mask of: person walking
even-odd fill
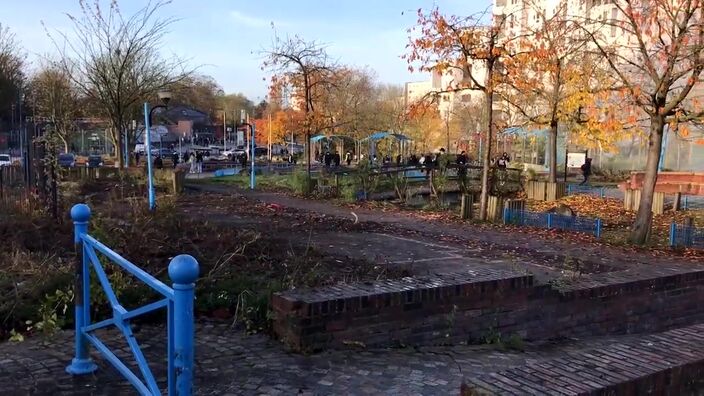
[[[154,165],[156,169],[163,169],[163,161],[160,155],[157,155],[154,161]]]
[[[584,179],[579,185],[583,185],[587,183],[590,175],[591,173],[591,167],[592,159],[590,158],[586,158],[584,163],[580,168],[582,172]]]
[[[345,155],[345,160],[348,167],[351,166],[352,158],[352,153],[349,151],[347,151]]]
[[[173,161],[172,167],[175,169],[177,166],[179,162],[179,154],[176,152],[175,151],[172,155],[172,163]]]
[[[467,165],[468,161],[468,158],[465,151],[463,151],[457,156],[456,160],[456,164],[459,165],[463,166]]]
[[[504,152],[501,157],[497,160],[497,167],[501,169],[506,169],[510,160],[510,158],[506,152]]]
[[[197,170],[196,158],[196,154],[193,152],[191,152],[190,156],[188,161],[190,165],[190,173],[194,174]]]
[[[200,151],[198,151],[196,155],[196,173],[202,173],[203,157],[203,153]]]

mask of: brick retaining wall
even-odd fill
[[[275,313],[274,328],[276,334],[294,350],[313,351],[350,345],[382,346],[399,345],[421,345],[468,342],[481,344],[488,335],[506,337],[517,335],[526,340],[547,340],[556,338],[658,331],[704,321],[704,271],[680,273],[675,269],[661,268],[637,273],[609,273],[564,285],[559,290],[551,285],[534,286],[532,276],[515,272],[483,269],[470,273],[441,275],[428,278],[413,278],[358,285],[344,285],[321,289],[286,292],[275,295],[271,302]]]
[[[514,394],[635,395],[641,394],[664,395],[701,394],[702,376],[704,372],[704,348],[700,339],[704,325],[696,325],[657,334],[650,335],[623,343],[616,343],[593,349],[566,353],[563,357],[542,361],[529,361],[524,365],[466,380],[461,389],[462,396]]]

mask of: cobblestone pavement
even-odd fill
[[[197,329],[196,364],[196,392],[202,395],[278,395],[305,394],[314,395],[345,394],[434,395],[457,394],[464,379],[472,378],[561,356],[566,353],[617,343],[635,342],[639,337],[629,336],[602,338],[557,345],[527,346],[524,352],[503,351],[490,346],[467,346],[383,349],[370,350],[357,348],[305,356],[286,352],[280,344],[262,335],[246,335],[223,324],[198,324]],[[19,343],[0,343],[0,395],[135,395],[134,389],[120,377],[118,373],[95,353],[94,358],[100,369],[95,374],[73,378],[63,370],[72,357],[72,332],[64,331],[50,338],[34,337]],[[160,384],[165,384],[164,328],[145,326],[136,335]],[[121,358],[128,357],[129,353],[117,333],[110,332],[101,336]]]

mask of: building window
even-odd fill
[[[443,95],[443,102],[449,102],[449,99],[450,101],[449,95]]]
[[[611,32],[610,30],[611,37],[615,37],[617,32],[617,25],[616,27],[617,21],[617,10],[614,6],[611,11]]]

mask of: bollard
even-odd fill
[[[169,276],[173,282],[174,298],[172,316],[169,325],[169,342],[173,347],[173,351],[169,347],[169,381],[170,389],[175,389],[177,395],[191,395],[193,383],[194,335],[194,314],[193,310],[195,282],[199,273],[199,264],[191,255],[180,255],[173,258],[168,267]]]
[[[90,312],[90,302],[88,262],[84,257],[82,235],[87,233],[88,228],[88,224],[91,214],[90,208],[84,204],[75,204],[69,212],[74,223],[74,240],[76,251],[75,280],[75,355],[70,365],[66,367],[66,372],[73,375],[89,374],[95,371],[97,367],[89,356],[88,343],[82,328],[88,323]]]
[[[473,201],[472,196],[467,194],[463,194],[461,198],[461,205],[460,212],[461,218],[465,220],[471,218],[472,216],[472,209]]]

